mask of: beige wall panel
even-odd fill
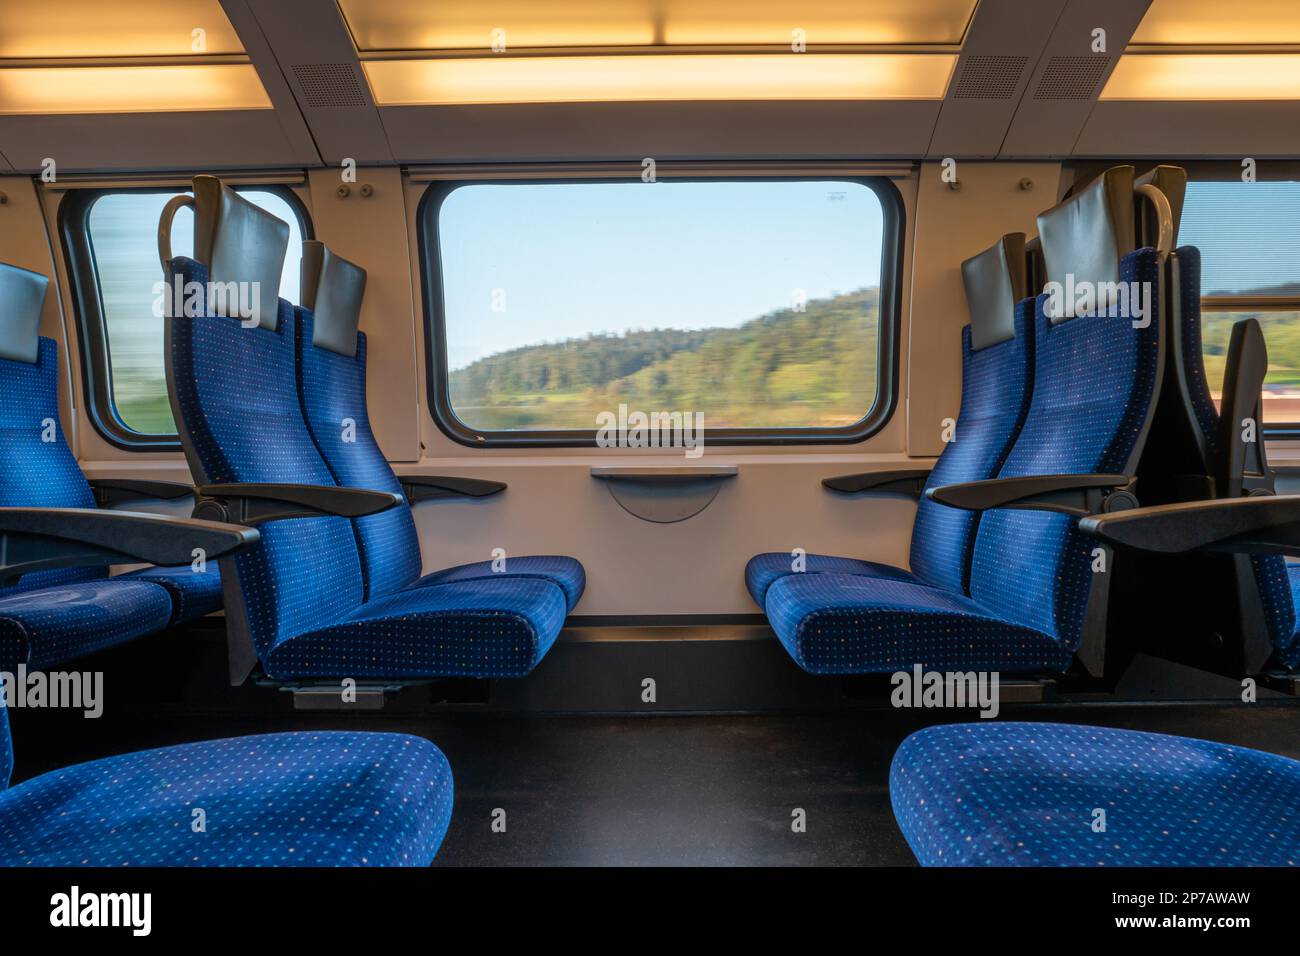
[[[956,416],[960,405],[961,369],[960,330],[969,320],[960,270],[960,262],[992,245],[1004,233],[1020,231],[1036,236],[1035,216],[1056,203],[1060,163],[992,163],[960,162],[956,169],[961,188],[955,191],[942,180],[940,163],[927,163],[921,168],[913,229],[911,308],[910,313],[910,380],[917,385],[911,390],[908,411],[908,449],[913,456],[936,456],[942,451],[941,420]],[[1025,190],[1019,186],[1022,177],[1033,181],[1033,189]]]
[[[357,171],[357,182],[350,184],[347,197],[337,195],[341,180],[339,169],[312,170],[309,175],[316,237],[328,244],[331,250],[367,269],[367,282],[360,329],[368,336],[367,392],[370,421],[378,442],[390,461],[413,461],[419,457],[418,424],[422,400],[417,381],[418,351],[415,336],[415,299],[412,287],[406,209],[400,171],[394,168],[364,168]],[[374,194],[362,196],[362,186],[371,185]]]

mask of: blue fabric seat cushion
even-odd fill
[[[172,624],[187,622],[222,609],[223,604],[221,579],[217,564],[213,562],[208,564],[203,572],[196,572],[189,566],[144,568],[121,576],[125,578],[151,581],[161,586],[168,592],[173,604]]]
[[[429,741],[400,733],[301,732],[212,740],[110,757],[47,773],[0,792],[0,863],[11,866],[421,866],[432,862],[450,821],[453,793],[452,775],[445,756]],[[195,810],[204,812],[204,831],[194,832]]]
[[[922,865],[1069,866],[1300,866],[1300,762],[1255,750],[1169,735],[1064,724],[1002,722],[935,726],[910,735],[898,749],[890,770],[890,794],[896,820]],[[1097,809],[1105,810],[1105,831],[1093,830]]]
[[[887,673],[921,664],[927,668],[1013,672],[1064,671],[1072,655],[1048,634],[995,617],[967,596],[913,582],[836,573],[787,575],[770,586],[765,604],[768,619],[785,648],[806,671],[819,674]]]
[[[506,557],[503,571],[493,572],[491,561],[476,562],[432,572],[421,577],[412,587],[423,587],[448,583],[482,579],[535,578],[550,581],[560,587],[564,592],[568,611],[572,611],[585,589],[585,571],[581,563],[570,557],[553,555]]]
[[[454,677],[522,677],[531,671],[552,646],[569,611],[563,589],[550,581],[526,577],[494,580],[482,579],[403,590],[360,606],[341,622],[306,632],[278,643],[263,662],[269,676],[283,680],[306,677],[402,678],[434,675]]]
[[[803,572],[792,571],[793,556],[786,552],[768,552],[757,555],[748,562],[745,572],[746,585],[755,602],[761,607],[765,606],[767,592],[770,586],[781,577],[798,573],[837,573],[857,574],[919,583],[911,572],[895,566],[861,559],[817,554],[806,554]]]
[[[156,583],[119,577],[98,579],[17,593],[0,599],[0,670],[12,671],[20,662],[32,669],[43,669],[166,628],[172,617],[172,602],[166,590]]]

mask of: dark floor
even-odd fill
[[[335,728],[403,731],[429,737],[445,751],[456,776],[456,810],[437,865],[911,865],[913,859],[894,824],[887,789],[889,763],[899,742],[920,725],[950,720],[952,715],[882,710],[848,715],[796,716],[527,717],[440,713],[420,715],[296,713],[250,716],[148,718],[140,714],[114,720],[75,721],[47,711],[14,714],[20,778],[94,756],[195,739],[288,729]],[[1289,702],[1252,704],[1042,705],[1005,709],[1001,719],[1062,721],[1153,730],[1251,746],[1300,758],[1300,706]],[[792,833],[792,813],[799,808],[806,813],[806,833]],[[492,816],[498,808],[505,811],[505,833],[492,832]]]

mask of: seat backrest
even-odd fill
[[[167,379],[172,408],[191,471],[199,483],[258,482],[337,486],[306,426],[298,396],[294,342],[296,320],[294,306],[278,297],[279,264],[273,273],[265,264],[283,262],[288,234],[286,225],[223,186],[222,205],[237,210],[243,262],[251,263],[248,272],[226,271],[212,282],[262,282],[259,299],[279,304],[273,325],[261,314],[246,317],[219,315],[212,307],[207,264],[182,257],[169,260],[168,279],[185,285],[188,314],[169,316],[166,323]],[[224,574],[228,626],[241,627],[262,660],[281,640],[339,620],[363,602],[361,567],[351,524],[346,518],[325,517],[280,520],[261,525],[261,544],[230,559],[234,575]],[[202,309],[188,308],[190,291],[201,293]],[[196,179],[196,201],[201,205],[213,189],[200,190]],[[196,222],[209,220],[196,210]]]
[[[1027,299],[1025,235],[1010,233],[985,251],[961,264],[971,322],[962,331],[962,381],[960,409],[952,436],[926,482],[926,487],[982,480],[993,477],[1000,468],[1023,421],[1032,385],[1032,299]],[[915,521],[909,561],[912,572],[924,582],[965,593],[968,587],[971,556],[979,514],[942,505],[921,496]]]
[[[1049,285],[1036,304],[1034,339],[1034,385],[1026,419],[998,477],[1083,473],[1134,473],[1157,400],[1163,356],[1160,314],[1160,253],[1148,247],[1131,252],[1133,217],[1133,167],[1120,167],[1109,171],[1074,196],[1037,218]],[[1095,540],[1083,537],[1074,517],[1051,512],[1003,509],[985,513],[979,527],[972,566],[971,596],[1007,620],[1051,634],[1069,651],[1080,649],[1092,589]],[[1062,291],[1085,282],[1124,283],[1127,289],[1150,293],[1147,321],[1135,320],[1135,296],[1110,298],[1111,308],[1073,317],[1056,312]],[[1096,251],[1094,243],[1110,243],[1110,253]]]
[[[319,451],[339,485],[402,494],[401,485],[374,437],[368,417],[366,390],[366,335],[357,331],[366,277],[365,270],[331,252],[319,241],[303,242],[302,283],[303,308],[298,309],[296,339],[299,392],[304,416]],[[364,573],[367,601],[400,590],[417,579],[422,569],[417,530],[409,507],[400,506],[353,520]]]
[[[38,334],[39,322],[48,286],[47,276],[0,262],[0,506],[95,508],[95,498],[62,433],[57,400],[57,343]],[[26,574],[13,586],[0,588],[0,596],[50,585],[103,578],[108,572],[104,567],[57,569]]]

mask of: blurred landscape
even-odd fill
[[[787,309],[771,312],[732,328],[637,330],[527,346],[488,356],[450,374],[450,395],[457,416],[469,427],[482,430],[595,429],[597,413],[616,410],[621,402],[633,410],[703,412],[706,427],[832,427],[850,425],[865,417],[876,400],[879,312],[879,288],[871,287],[829,298],[809,300],[803,312]]]

